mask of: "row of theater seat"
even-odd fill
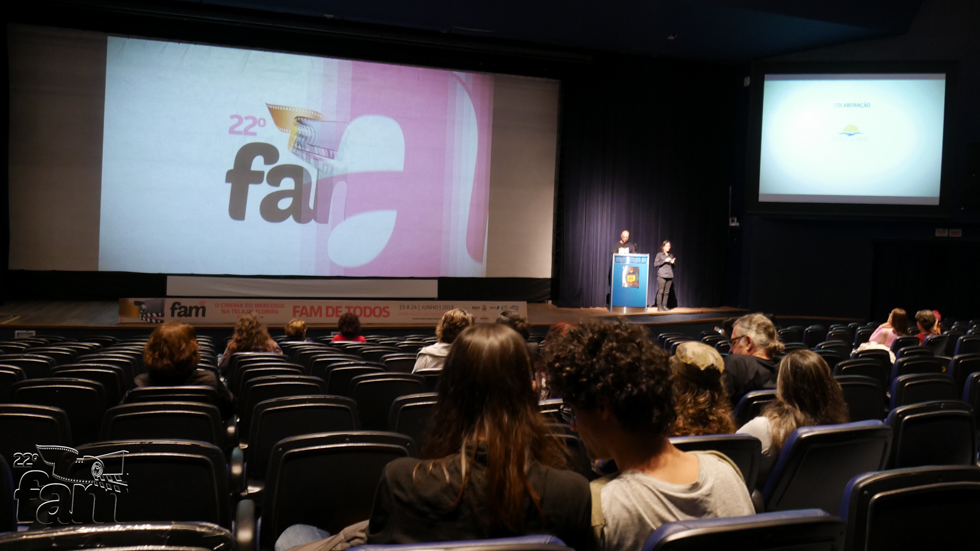
[[[890,435],[892,434],[892,430],[887,430],[887,427],[883,427],[880,423],[874,425],[860,426],[847,426],[829,427],[833,429],[835,429],[831,432],[835,434],[857,432],[859,433],[866,432],[873,427],[877,427],[879,433],[884,434],[886,433]],[[815,453],[819,455],[821,453],[829,453],[830,448],[833,444],[832,441],[829,445],[825,440],[822,444],[819,438],[815,438],[811,435],[808,441],[807,435],[804,435],[799,439],[803,442],[816,442],[811,446],[811,450],[803,454],[805,456],[813,456]],[[806,487],[806,481],[812,478],[812,472],[810,475],[806,475],[807,469],[803,468],[799,465],[793,467],[792,462],[790,460],[787,472],[794,471],[797,474],[787,475],[791,479],[801,483],[803,487]],[[295,449],[290,448],[289,453],[297,452],[299,456],[309,461],[314,461],[311,456],[307,455],[308,449],[302,446],[297,444],[299,446]],[[782,506],[779,504],[783,502],[775,498],[771,498],[767,500],[766,504],[769,510],[777,510]],[[247,515],[241,518],[241,515],[248,512],[248,505],[243,506],[239,505],[238,510],[241,520],[247,521]],[[323,443],[307,442],[313,444],[313,448],[322,447],[328,447],[333,444],[327,443]],[[796,496],[799,492],[788,491],[790,498],[783,498],[783,501],[790,502],[793,500],[792,496]],[[369,490],[367,491],[363,492],[369,496],[367,499],[367,506],[370,507],[370,499],[373,498],[373,491]],[[874,437],[869,435],[870,433],[862,435],[864,436],[857,439],[860,440],[869,440],[876,441]],[[835,486],[832,484],[826,484],[826,473],[823,474],[818,474],[818,478],[825,481],[824,482],[823,486]],[[273,458],[270,462],[270,466],[275,463],[275,453],[282,451],[277,444],[276,448],[273,452]],[[734,436],[730,436],[727,438],[737,439],[739,438],[744,439],[748,438],[754,441],[756,446],[758,446],[758,442],[748,437]],[[730,449],[726,452],[736,457],[740,457],[736,450]],[[311,437],[296,437],[288,440],[301,440],[305,438],[315,438],[319,435],[314,435]],[[263,519],[263,527],[269,525],[275,525],[274,521],[266,522]],[[365,444],[365,441],[357,441],[357,437],[355,435],[354,443],[360,445]],[[316,504],[312,504],[309,508],[315,509],[320,508],[319,502]],[[763,522],[760,518],[756,518],[747,522]],[[833,470],[832,466],[825,465],[820,468]],[[751,473],[751,465],[742,471],[745,472]],[[696,439],[701,438],[702,440],[702,446],[707,438],[703,437],[692,437]],[[265,520],[265,504],[263,503],[262,515]],[[758,453],[756,450],[756,455],[754,456],[750,453],[748,455],[749,458],[758,457]],[[546,404],[543,405],[547,410],[552,404]],[[812,427],[815,429],[824,429],[828,427]],[[157,469],[148,469],[148,472],[152,471],[157,473]],[[292,478],[304,478],[304,476],[297,475]],[[262,501],[265,501],[268,497],[268,491]],[[322,525],[324,523],[314,521],[314,523]],[[809,483],[811,486],[815,484],[812,480]],[[812,471],[814,464],[811,463],[810,467]],[[240,502],[245,505],[248,500]],[[276,532],[276,528],[272,528],[272,532]],[[350,442],[349,436],[345,442]],[[161,441],[156,444],[166,444]],[[286,442],[291,445],[296,442]],[[347,433],[350,434],[364,434],[362,433]],[[872,450],[877,449],[873,446],[871,446]],[[885,431],[881,431],[882,427],[886,429]],[[411,452],[405,452],[410,455],[411,455]],[[153,455],[160,455],[158,452]],[[751,459],[748,459],[749,463],[751,463]],[[740,467],[744,463],[739,463]],[[377,439],[372,436],[371,439]],[[828,510],[833,510],[832,508],[828,508]],[[811,492],[802,492],[805,493],[813,493]],[[322,464],[322,460],[318,463]],[[244,525],[248,525],[246,521]],[[839,453],[833,455],[840,455]],[[839,435],[837,438],[841,438]],[[843,439],[847,441],[847,438]],[[278,443],[282,445],[282,442]],[[684,444],[680,443],[678,444],[682,445]],[[343,449],[343,446],[339,447]],[[787,493],[785,490],[783,493]],[[263,534],[265,531],[263,528]],[[281,462],[285,460],[280,460]],[[792,470],[795,468],[795,471]],[[974,449],[975,451],[975,444]]]
[[[334,531],[369,515],[374,487],[384,465],[393,458],[415,456],[413,442],[403,436],[376,432],[353,432],[300,436],[277,443],[270,466],[272,472],[258,513],[249,499],[234,503],[221,450],[207,444],[187,441],[112,442],[80,447],[76,469],[63,474],[79,476],[99,461],[103,475],[117,473],[127,491],[115,494],[111,523],[161,520],[210,522],[230,531],[221,531],[224,549],[235,548],[229,533],[234,530],[239,549],[269,549],[283,528],[297,522],[310,523]],[[741,530],[768,525],[774,519],[824,517],[824,513],[797,511],[815,508],[838,513],[848,523],[833,518],[837,531],[830,549],[857,549],[907,549],[907,543],[931,544],[928,548],[969,548],[972,526],[967,520],[974,518],[980,503],[980,469],[974,466],[923,467],[880,472],[893,434],[886,427],[874,421],[800,429],[791,436],[760,498],[765,512],[789,511],[783,514],[668,524],[653,534],[647,548],[672,549],[669,536],[697,527],[718,528],[730,538],[725,548],[752,549]],[[684,449],[720,449],[742,462],[737,449],[724,443],[752,441],[750,437],[732,435],[674,439]],[[942,520],[942,529],[926,538],[915,529],[901,538],[893,532],[912,520],[934,527]],[[27,533],[22,536],[0,536],[0,549],[14,549],[26,539],[38,545],[44,537]],[[99,521],[78,516],[54,518],[65,511],[49,507],[47,521],[66,524]],[[105,512],[98,500],[109,494],[91,490],[91,503],[79,511]],[[805,530],[796,532],[796,543],[814,545]],[[18,500],[43,499],[28,492]],[[795,540],[780,537],[783,546]]]

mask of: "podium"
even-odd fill
[[[612,258],[610,302],[610,311],[616,313],[639,313],[646,311],[647,300],[650,259],[648,254],[613,254]]]

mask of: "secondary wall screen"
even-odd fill
[[[765,79],[763,102],[759,192],[759,202],[836,203],[915,205],[939,205],[945,93],[945,74],[768,74]]]
[[[557,122],[558,84],[552,81],[182,43],[77,33],[73,36],[15,29],[11,57],[12,105],[21,99],[19,55],[45,57],[31,43],[83,42],[105,56],[95,73],[105,78],[97,198],[97,250],[73,253],[88,267],[64,266],[65,259],[39,258],[12,245],[11,268],[43,269],[53,261],[56,269],[91,269],[96,257],[98,270],[166,273],[454,277],[513,276],[550,277],[551,228]],[[16,201],[27,181],[47,168],[17,161],[11,140],[12,242],[31,228],[17,228],[21,211],[32,208]],[[513,224],[527,225],[529,238],[507,247],[499,246]],[[11,120],[11,136],[27,127],[30,122]],[[78,93],[67,89],[61,101],[78,102]],[[493,166],[490,153],[507,161]],[[82,95],[95,93],[91,82]],[[548,199],[543,213],[539,195]]]

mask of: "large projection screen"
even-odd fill
[[[127,271],[155,273],[380,277],[550,277],[559,95],[558,81],[144,39],[26,26],[9,26],[10,76],[10,269]]]
[[[753,70],[753,134],[750,171],[747,198],[750,211],[767,212],[866,214],[939,214],[948,207],[944,186],[944,156],[950,124],[950,95],[952,71],[945,63],[878,64],[777,64],[760,66]]]

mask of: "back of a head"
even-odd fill
[[[452,344],[461,332],[474,323],[473,316],[461,309],[454,309],[444,313],[436,328],[436,336],[440,343]]]
[[[786,355],[781,361],[777,381],[777,400],[771,403],[765,408],[764,413],[773,424],[773,442],[778,451],[795,428],[806,426],[843,423],[848,422],[848,411],[841,389],[828,365],[821,356],[810,350],[795,350]]]
[[[734,326],[737,320],[736,318],[730,318],[726,318],[723,322],[722,326],[724,333],[725,337],[731,338],[733,332]]]
[[[262,349],[269,338],[267,329],[254,312],[248,312],[240,317],[236,325],[232,341],[234,351],[239,351],[244,352]]]
[[[530,336],[530,325],[526,317],[523,316],[516,312],[510,311],[506,311],[501,313],[495,321],[496,323],[506,325],[513,329],[527,341]]]
[[[428,472],[434,471],[431,466],[458,452],[463,462],[473,462],[478,444],[484,447],[487,455],[485,471],[474,472],[469,483],[484,484],[489,526],[496,530],[519,534],[524,522],[524,497],[529,488],[527,484],[528,460],[533,459],[550,466],[564,466],[562,450],[555,439],[551,437],[537,406],[537,395],[532,386],[532,369],[525,343],[516,332],[505,326],[496,324],[479,324],[463,330],[453,343],[439,379],[437,403],[433,411],[426,443],[422,455],[430,460]],[[466,491],[465,482],[460,494]]]
[[[644,327],[621,320],[614,322],[591,320],[573,326],[564,333],[548,339],[543,354],[550,386],[568,403],[583,409],[594,409],[600,395],[605,396],[622,428],[631,432],[642,432],[657,436],[668,436],[675,419],[675,406],[668,357],[664,351],[651,342]]]
[[[789,353],[781,360],[777,380],[777,398],[816,420],[818,424],[841,422],[838,409],[844,405],[842,392],[839,385],[834,378],[833,373],[821,355],[809,350],[797,350]]]
[[[151,377],[158,382],[180,384],[197,368],[200,358],[195,330],[189,325],[177,322],[168,322],[156,328],[145,344],[143,358],[144,365]]]
[[[767,351],[770,355],[775,354],[783,350],[784,346],[778,339],[778,334],[774,325],[763,313],[754,313],[743,316],[736,321],[733,330],[733,335],[738,332],[738,335],[747,335],[751,337],[756,346]]]
[[[932,331],[936,324],[936,317],[932,310],[921,310],[916,313],[915,318],[918,324],[927,332]]]
[[[461,437],[487,430],[495,430],[514,420],[525,422],[537,412],[537,397],[532,386],[532,369],[526,346],[517,333],[505,326],[494,324],[478,324],[463,330],[456,339],[447,357],[439,380],[437,405],[433,415],[434,419],[442,418],[434,427],[439,436],[433,435],[427,440],[437,448],[426,456],[437,457],[451,453],[459,447]]]
[[[353,339],[359,336],[361,331],[361,325],[358,316],[351,312],[344,312],[338,319],[338,329],[343,337],[349,339]]]
[[[729,434],[735,432],[732,410],[727,391],[721,381],[724,365],[721,355],[713,348],[705,344],[697,342],[686,342],[679,346],[675,354],[670,359],[677,416],[677,420],[672,435],[679,436],[710,434]]]
[[[290,340],[301,340],[305,338],[306,334],[306,325],[305,321],[298,319],[293,319],[288,322],[284,328],[285,333]]]
[[[889,321],[894,331],[900,335],[906,335],[909,333],[908,326],[908,317],[906,311],[900,308],[895,308],[890,312]]]

